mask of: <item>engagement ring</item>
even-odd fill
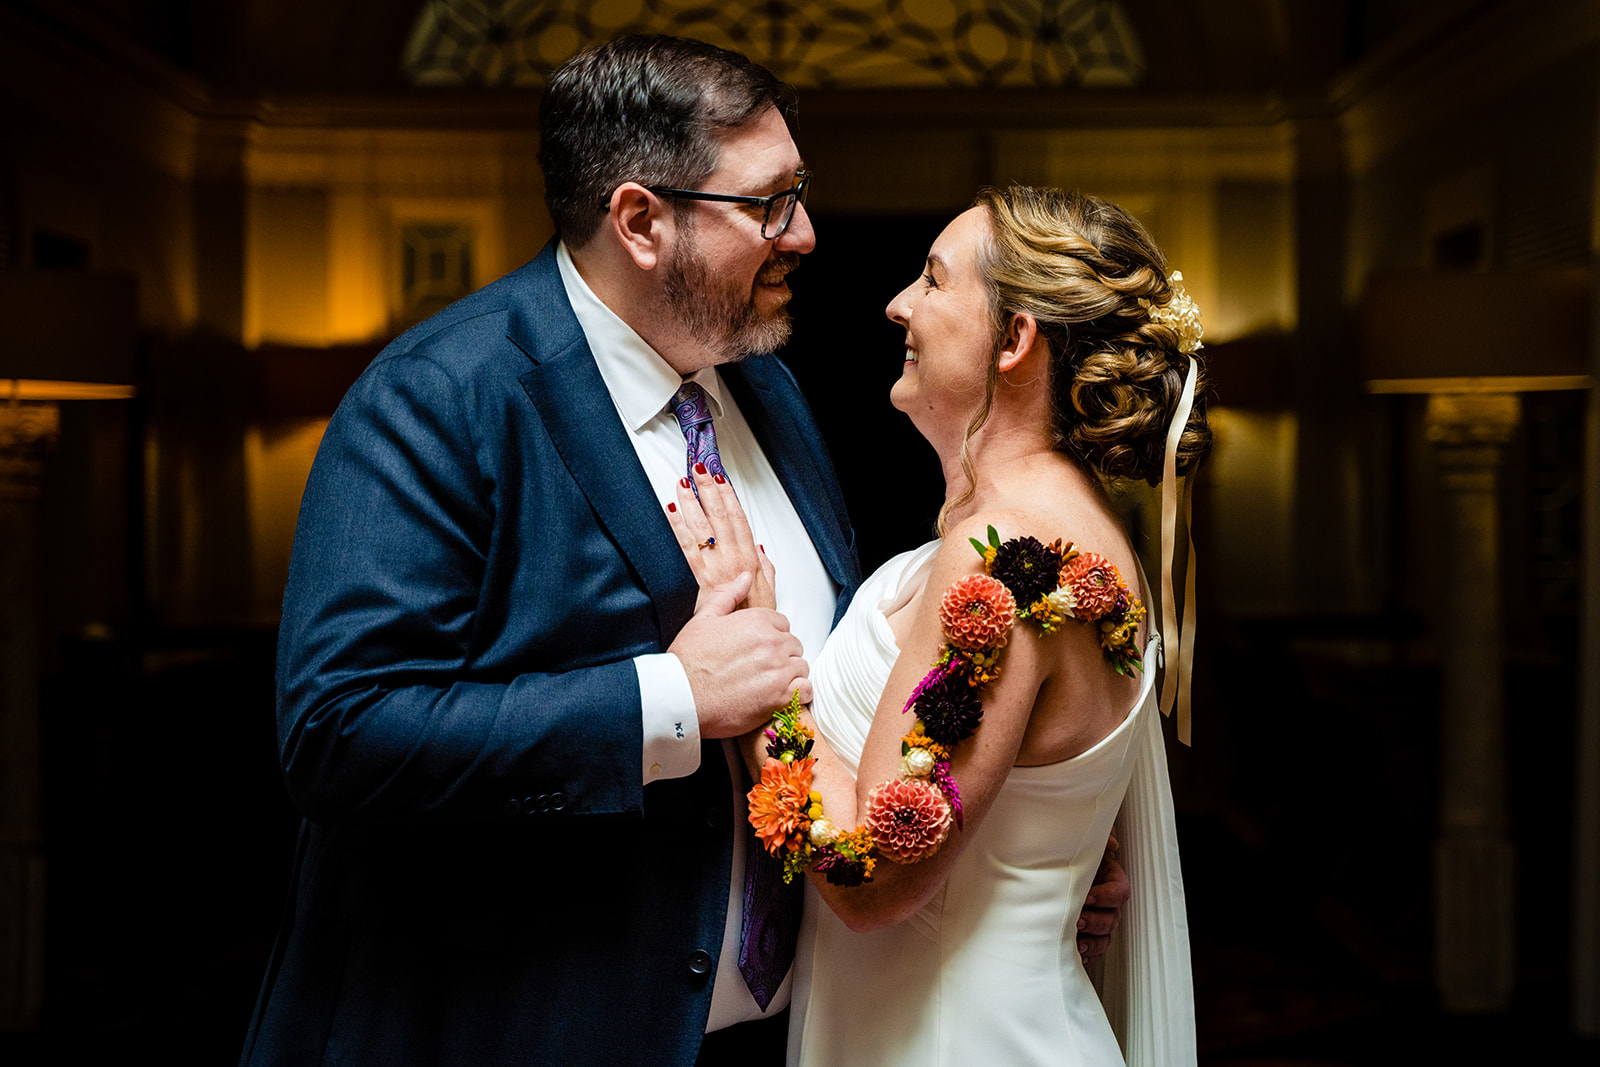
[[[709,537],[698,544],[698,548],[703,550],[709,548],[716,548],[716,541],[715,537]]]

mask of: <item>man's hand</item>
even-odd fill
[[[1120,909],[1132,896],[1132,886],[1126,872],[1113,857],[1119,846],[1114,831],[1109,838],[1106,850],[1080,916],[1078,924],[1078,949],[1086,966],[1100,960],[1109,948],[1111,937],[1120,920]]]
[[[749,593],[753,576],[748,571],[704,594],[696,612],[667,650],[675,654],[683,665],[693,694],[702,738],[738,737],[765,723],[775,709],[787,704],[798,687],[801,703],[810,703],[812,690],[800,640],[790,633],[787,618],[775,611],[762,608],[734,609]]]

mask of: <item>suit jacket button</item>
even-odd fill
[[[559,812],[564,810],[567,804],[567,799],[563,793],[558,791],[550,795],[550,810],[554,812]]]
[[[537,798],[533,796],[529,796],[522,799],[521,804],[523,814],[533,816],[537,810]]]
[[[503,813],[507,816],[515,816],[521,813],[523,809],[522,803],[516,798],[510,798],[505,803],[503,807]]]
[[[704,950],[696,950],[689,956],[689,972],[695,976],[704,976],[711,972],[713,961],[712,956]]]

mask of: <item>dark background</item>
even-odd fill
[[[1571,1027],[1573,801],[1581,599],[1568,568],[1581,559],[1585,392],[1531,394],[1507,456],[1499,531],[1508,612],[1506,693],[1511,836],[1517,849],[1517,990],[1508,1011],[1460,1016],[1440,1011],[1431,968],[1439,736],[1452,710],[1441,703],[1435,499],[1419,397],[1362,395],[1357,322],[1341,285],[1351,205],[1382,201],[1379,263],[1418,265],[1407,217],[1419,209],[1413,187],[1447,163],[1493,157],[1498,228],[1454,234],[1429,263],[1589,265],[1600,53],[1591,4],[1550,4],[1568,16],[1536,24],[1592,34],[1581,47],[1437,130],[1426,115],[1398,115],[1426,133],[1361,173],[1324,173],[1307,149],[1294,179],[1302,326],[1295,336],[1209,348],[1220,403],[1300,413],[1309,465],[1354,433],[1375,595],[1353,608],[1304,594],[1287,615],[1218,612],[1219,584],[1266,580],[1207,568],[1207,534],[1227,526],[1209,511],[1206,473],[1195,488],[1200,570],[1195,750],[1169,745],[1189,895],[1203,1064],[1596,1063],[1600,1046]],[[273,721],[273,628],[217,610],[200,623],[171,610],[149,516],[169,503],[150,487],[145,445],[177,425],[199,442],[221,440],[261,405],[279,414],[324,414],[383,339],[334,351],[241,352],[238,339],[145,327],[141,341],[142,397],[111,409],[69,402],[41,504],[48,643],[41,656],[43,830],[48,865],[46,1006],[39,1030],[0,1034],[0,1063],[80,1063],[150,1055],[163,1064],[226,1064],[236,1058],[285,898],[297,819],[278,778]],[[901,333],[881,314],[953,211],[830,209],[824,167],[812,198],[819,245],[793,277],[796,339],[785,355],[811,398],[852,509],[865,568],[930,537],[943,490],[932,452],[886,399],[901,366]],[[369,95],[400,92],[393,64],[418,3],[8,0],[0,9],[86,69],[105,63],[140,80],[157,61],[196,81],[207,121],[301,93],[325,93],[358,108]],[[1423,77],[1519,6],[1483,0],[1127,2],[1150,54],[1152,91],[1171,94],[1171,114],[1238,93],[1325,118],[1371,81]],[[11,171],[78,135],[74,120],[117,103],[89,73],[37,112],[7,103],[27,93],[0,80],[0,203],[12,203]],[[1105,98],[1074,91],[1009,99],[976,92],[885,113],[989,108],[996,121],[1118,123]],[[126,251],[0,216],[2,265],[75,270],[113,265]],[[853,127],[836,97],[803,101],[800,143],[854,144],[881,119],[868,112]],[[121,187],[115,212],[162,200],[155,181],[99,159],[94,145],[74,179]],[[1302,539],[1314,546],[1348,499],[1331,482],[1301,487]],[[465,94],[448,105],[480,109],[486,125],[526,129],[527,100]],[[1342,557],[1306,550],[1294,578],[1302,592],[1339,586]],[[112,590],[109,631],[63,624],[87,587]],[[205,285],[227,261],[229,234],[200,233]],[[192,494],[236,508],[225,463]],[[112,485],[85,482],[110,440]],[[213,604],[241,600],[224,565]],[[226,180],[194,193],[230,208]],[[1502,309],[1510,322],[1540,314],[1531,300]],[[1252,224],[1240,217],[1226,239],[1248,242]],[[251,376],[272,359],[294,374]],[[4,78],[27,77],[15,54]]]

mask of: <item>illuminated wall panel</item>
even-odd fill
[[[256,190],[252,195],[249,227],[245,342],[249,347],[260,342],[318,345],[329,342],[329,204],[325,191]]]
[[[245,431],[244,458],[250,537],[250,572],[254,623],[277,625],[300,500],[318,446],[328,419],[304,419],[267,426],[252,425]]]
[[[1215,608],[1235,617],[1265,614],[1289,614],[1292,610],[1293,519],[1298,426],[1295,414],[1254,412],[1215,407],[1208,413],[1216,435],[1215,453],[1206,473],[1207,510],[1218,520],[1201,547],[1203,565],[1214,575],[1227,575],[1227,580],[1208,583],[1218,602]]]

